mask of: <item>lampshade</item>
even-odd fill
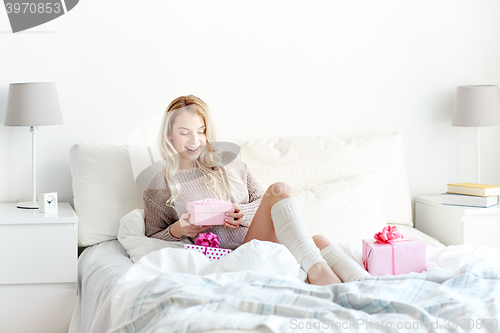
[[[58,125],[63,124],[63,122],[56,86],[54,82],[37,82],[33,83],[10,83],[6,113],[4,126],[29,126],[52,125]]]
[[[454,126],[463,126],[474,127],[493,126],[500,125],[500,92],[498,86],[494,85],[472,85],[468,86],[458,86],[456,96],[452,124]]]

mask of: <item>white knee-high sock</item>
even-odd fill
[[[280,243],[286,246],[295,257],[306,273],[316,263],[325,261],[321,255],[320,251],[309,234],[303,218],[299,200],[294,197],[289,197],[279,201],[272,206],[271,211],[271,215],[277,237]]]
[[[335,274],[344,282],[359,281],[363,279],[372,276],[364,269],[355,261],[350,257],[343,252],[338,246],[331,244],[321,250],[321,254]]]

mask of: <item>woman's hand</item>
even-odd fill
[[[180,220],[171,225],[170,229],[170,233],[173,237],[180,238],[183,236],[193,237],[197,235],[197,234],[210,228],[212,227],[210,226],[195,226],[191,224],[187,221],[191,215],[186,213],[181,216]],[[187,224],[186,226],[181,226],[180,221],[181,220],[186,220]]]
[[[225,220],[226,222],[224,226],[228,228],[235,229],[239,228],[238,227],[241,223],[243,219],[244,214],[241,209],[238,205],[235,205],[235,212],[233,213],[226,213],[226,218]]]

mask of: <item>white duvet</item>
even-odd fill
[[[427,272],[395,276],[373,277],[362,282],[354,282],[322,287],[304,284],[299,277],[299,268],[295,259],[283,245],[267,242],[253,241],[238,248],[230,255],[218,261],[210,262],[200,253],[179,248],[181,244],[173,244],[145,238],[141,229],[142,210],[135,210],[123,218],[119,237],[120,241],[131,257],[136,261],[118,281],[110,295],[111,332],[198,332],[212,330],[252,330],[277,332],[300,331],[339,331],[368,330],[378,332],[392,332],[402,329],[414,331],[445,331],[454,332],[473,331],[498,332],[500,313],[500,250],[478,246],[428,247],[428,263]],[[360,261],[360,244],[341,244],[345,252]]]

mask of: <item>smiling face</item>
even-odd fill
[[[205,133],[205,121],[197,113],[187,112],[180,112],[172,123],[172,130],[169,138],[180,157],[179,169],[192,169],[196,160],[200,155],[202,146],[206,144],[207,141]]]

